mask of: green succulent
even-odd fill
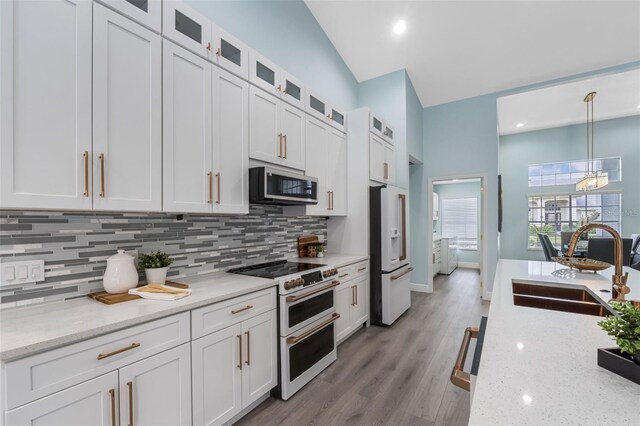
[[[159,251],[153,251],[148,254],[140,254],[139,258],[138,263],[139,268],[144,269],[148,269],[168,267],[173,261],[166,253]]]
[[[631,302],[611,302],[612,308],[620,315],[616,316],[612,315],[598,322],[598,325],[611,336],[614,337],[617,344],[621,351],[628,354],[638,356],[640,353],[640,308],[635,307]]]

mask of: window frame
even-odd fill
[[[536,163],[527,165],[527,188],[549,188],[567,185],[575,185],[576,182],[585,175],[586,171],[582,170],[573,170],[573,167],[583,163],[582,166],[586,170],[588,159],[578,159],[576,160],[570,160],[554,162]],[[614,183],[622,182],[622,156],[613,156],[611,157],[593,158],[594,162],[602,162],[608,160],[617,160],[618,169],[603,169],[601,166],[595,167],[597,172],[617,172],[619,176],[615,179],[609,178],[610,183]],[[531,176],[531,168],[540,168],[540,175]],[[558,176],[568,176],[568,181],[558,183]],[[539,183],[531,185],[531,178],[539,177]],[[543,173],[544,168],[550,168],[555,171],[552,173]],[[562,167],[569,169],[562,172],[557,170]],[[543,183],[545,179],[547,176],[547,183]]]

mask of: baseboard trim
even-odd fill
[[[426,293],[432,293],[433,291],[433,287],[426,284],[410,283],[410,290],[412,291]]]
[[[458,267],[462,268],[473,269],[480,269],[480,263],[476,262],[458,262]]]

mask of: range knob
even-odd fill
[[[288,290],[292,289],[295,285],[296,284],[292,281],[286,281],[284,284],[284,289],[286,290]]]
[[[299,278],[295,280],[295,285],[298,286],[303,286],[304,284],[304,279],[300,278]]]

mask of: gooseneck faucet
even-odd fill
[[[591,223],[578,228],[573,234],[570,241],[567,253],[567,257],[572,257],[579,238],[586,231],[593,229],[601,229],[611,234],[614,240],[614,246],[615,256],[614,260],[615,268],[614,274],[612,277],[612,295],[614,301],[625,301],[625,295],[630,292],[630,288],[626,285],[628,277],[628,272],[623,275],[623,245],[622,238],[616,230],[607,225],[596,223]]]

